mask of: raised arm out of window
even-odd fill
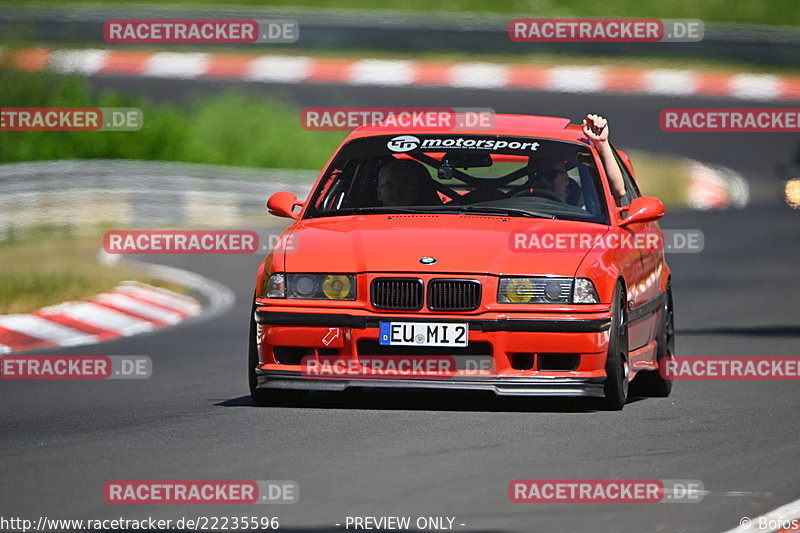
[[[584,133],[593,143],[598,151],[606,173],[611,191],[615,198],[616,203],[619,204],[621,200],[625,195],[626,191],[622,173],[609,142],[609,128],[606,119],[601,116],[592,114],[588,114],[582,123],[582,128]]]

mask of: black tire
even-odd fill
[[[247,341],[247,381],[250,388],[250,396],[254,404],[262,407],[275,406],[295,406],[300,405],[308,399],[309,391],[304,390],[286,389],[258,389],[258,376],[255,369],[258,365],[258,346],[256,343],[256,331],[255,306],[254,306],[250,313],[250,331]]]
[[[248,382],[250,394],[253,401],[256,405],[264,405],[267,401],[265,391],[257,389],[258,380],[257,379],[256,368],[259,362],[256,338],[256,332],[257,330],[254,315],[255,307],[252,307],[250,315],[248,341]]]
[[[606,363],[606,380],[604,384],[605,409],[616,411],[623,409],[628,397],[628,339],[627,306],[626,294],[621,285],[617,285],[612,306],[612,321],[609,339],[609,345]]]
[[[258,379],[256,372],[256,368],[259,362],[256,338],[257,329],[254,316],[255,308],[254,306],[250,314],[250,324],[248,342],[248,381],[251,398],[254,404],[258,406],[288,406],[300,404],[308,397],[308,391],[302,390],[257,389]]]
[[[656,357],[660,370],[666,362],[672,359],[675,353],[675,343],[674,310],[671,284],[668,284],[665,294],[665,302],[662,311],[662,318],[656,338],[657,346],[657,352]],[[666,377],[659,371],[643,371],[638,373],[632,384],[633,390],[637,396],[654,397],[669,397],[673,384],[672,378]]]

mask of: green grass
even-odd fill
[[[652,18],[698,18],[708,22],[752,23],[776,25],[800,25],[800,11],[795,0],[622,0],[449,0],[434,2],[426,0],[405,0],[401,2],[389,3],[382,0],[350,0],[346,2],[326,0],[270,0],[269,7],[287,7],[355,9],[431,12],[470,13],[486,13],[531,16],[560,17],[629,17]],[[218,5],[218,0],[170,0],[164,3],[187,5],[197,4]],[[265,7],[263,0],[235,0],[236,5]],[[105,0],[104,4],[143,4],[142,0]],[[63,4],[98,4],[97,0],[58,0]]]
[[[144,125],[141,130],[132,132],[5,132],[0,135],[0,163],[34,160],[82,159],[113,159],[156,160],[252,167],[319,169],[345,136],[345,132],[309,132],[301,128],[299,110],[274,99],[236,92],[228,92],[221,95],[190,97],[180,106],[153,102],[144,98],[110,92],[91,94],[84,80],[76,76],[62,76],[51,73],[31,73],[0,70],[0,92],[3,96],[3,107],[140,107],[144,112]]]
[[[667,206],[674,207],[686,205],[689,182],[689,170],[685,161],[673,157],[636,151],[627,151],[634,166],[638,187],[643,195],[655,196],[661,199]]]
[[[91,296],[112,289],[125,280],[135,280],[181,292],[185,292],[181,286],[162,282],[124,265],[102,265],[95,258],[102,241],[102,232],[77,232],[67,227],[37,227],[4,234],[0,241],[0,298],[0,314],[22,313],[62,302]]]

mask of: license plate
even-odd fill
[[[383,345],[426,346],[463,347],[468,346],[468,325],[464,323],[429,323],[407,322],[380,322],[379,344]]]

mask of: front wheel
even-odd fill
[[[658,365],[658,371],[640,371],[633,383],[636,395],[648,397],[668,397],[672,391],[673,380],[665,371],[665,365],[674,358],[675,350],[674,310],[671,286],[669,283],[665,293],[665,301],[662,311],[662,318],[656,338],[657,350],[656,358]]]
[[[255,312],[254,306],[250,315],[250,323],[248,343],[248,381],[251,398],[254,404],[258,406],[289,406],[301,403],[307,398],[309,392],[302,390],[257,389],[258,380],[256,369],[259,363],[258,346],[256,341],[257,329],[254,316]]]
[[[253,307],[250,314],[250,324],[248,338],[248,381],[251,398],[255,405],[264,405],[268,404],[268,399],[264,390],[257,389],[258,382],[256,368],[259,363],[258,349],[256,340],[257,330],[257,326],[255,322],[255,307]]]
[[[627,400],[628,392],[628,333],[626,295],[621,285],[617,286],[612,307],[612,322],[610,330],[608,350],[606,365],[606,379],[604,386],[605,406],[607,410],[622,410]]]

